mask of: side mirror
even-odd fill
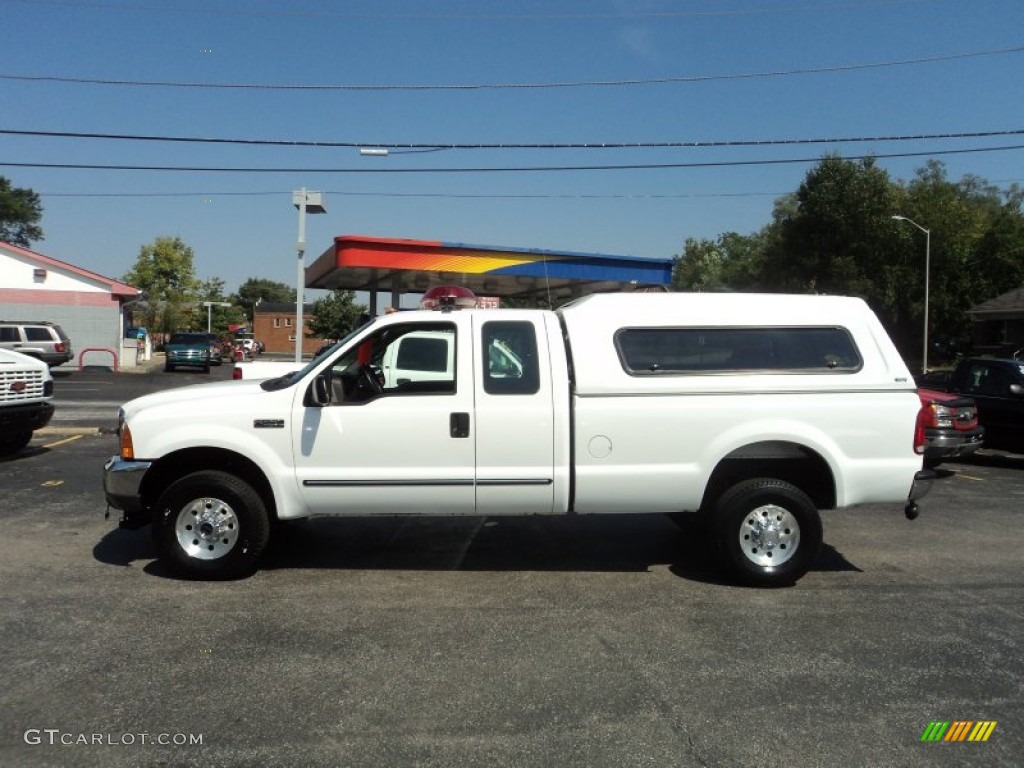
[[[330,371],[320,374],[315,377],[311,386],[310,395],[313,404],[320,407],[324,407],[330,405],[331,398]]]

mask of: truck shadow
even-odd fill
[[[261,571],[314,569],[343,570],[611,572],[643,572],[666,566],[672,574],[685,580],[727,586],[734,585],[719,564],[713,543],[697,523],[678,526],[661,515],[605,515],[589,517],[318,518],[277,527],[261,566]],[[147,527],[137,531],[111,530],[92,550],[99,562],[125,567],[145,561],[144,571],[154,577],[175,578],[156,558]],[[860,571],[833,548],[825,544],[812,571]]]
[[[1024,470],[1024,455],[998,452],[987,450],[957,460],[957,464],[965,466],[980,466],[1004,469]]]
[[[41,446],[31,445],[14,453],[3,456],[0,456],[0,464],[15,462],[25,460],[50,453],[52,449]]]

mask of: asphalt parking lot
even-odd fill
[[[100,468],[116,448],[116,437],[89,427],[127,388],[146,388],[143,377],[111,376],[64,399],[96,402],[99,415],[58,421],[18,456],[0,462],[3,496],[0,574],[2,673],[0,680],[0,765],[151,766],[689,766],[1017,766],[1024,751],[1024,533],[1024,458],[988,452],[973,461],[948,465],[913,523],[895,506],[824,513],[826,546],[814,569],[793,588],[770,591],[738,588],[722,581],[701,537],[662,518],[314,520],[287,534],[254,578],[224,584],[176,581],[155,560],[147,531],[119,531],[115,513],[105,520]],[[986,742],[921,742],[932,721],[996,721]],[[205,380],[186,374],[149,385]]]

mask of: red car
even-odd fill
[[[925,432],[924,465],[930,468],[936,466],[946,459],[971,455],[983,444],[985,428],[978,424],[977,408],[973,399],[950,393],[921,388],[918,392],[923,406],[919,414],[919,425]]]

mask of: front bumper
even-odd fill
[[[140,491],[146,473],[150,468],[153,462],[143,461],[127,461],[113,455],[105,464],[103,485],[107,503],[111,506],[123,512],[120,522],[121,528],[137,528],[149,522],[149,512],[144,506]]]
[[[972,454],[984,444],[985,428],[980,426],[972,430],[959,431],[952,429],[926,429],[925,436],[925,451],[924,455],[928,458],[950,458],[967,456]]]
[[[204,352],[197,352],[183,351],[175,352],[173,351],[166,354],[166,362],[171,364],[182,365],[204,366],[210,364],[211,359],[209,354]]]
[[[11,433],[37,430],[46,426],[50,421],[54,412],[54,405],[48,402],[11,405],[0,408],[0,429]]]

